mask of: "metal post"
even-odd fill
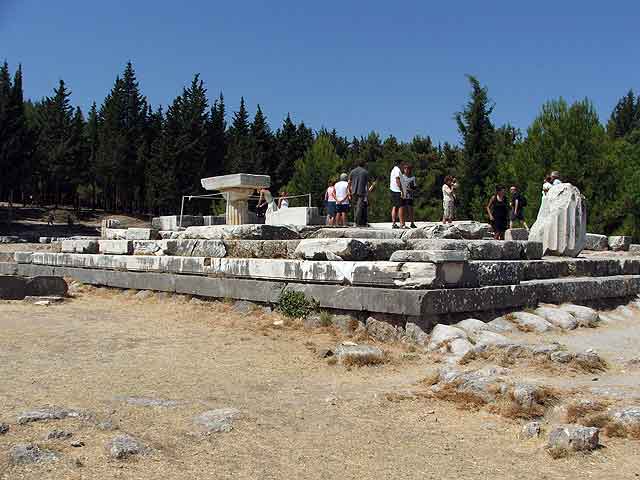
[[[310,193],[308,194],[309,200],[309,205],[308,205],[311,209],[312,205],[312,194]]]
[[[183,216],[184,204],[185,196],[182,196],[181,209],[180,217],[179,219],[179,223],[178,227],[181,228],[182,220]]]

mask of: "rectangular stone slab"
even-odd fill
[[[270,185],[270,176],[266,175],[258,175],[240,173],[228,175],[204,178],[201,179],[201,185],[206,190],[224,190],[234,188],[251,188],[255,189],[268,188]]]
[[[97,240],[64,240],[62,242],[61,251],[64,253],[75,253],[94,254],[98,253],[99,244]]]
[[[133,253],[133,245],[132,241],[128,240],[99,240],[99,247],[98,251],[102,254],[125,255],[129,255]]]
[[[640,275],[631,275],[607,277],[586,277],[527,281],[519,285],[470,288],[423,290],[410,290],[382,288],[233,279],[183,275],[117,271],[81,268],[55,267],[27,264],[0,264],[0,272],[11,271],[21,275],[53,275],[61,277],[70,277],[83,283],[124,288],[145,289],[202,295],[220,298],[233,298],[263,302],[275,302],[283,288],[302,291],[318,301],[321,307],[345,310],[386,313],[405,316],[426,317],[435,314],[487,311],[535,305],[542,302],[547,303],[577,302],[606,298],[616,298],[640,294]]]
[[[154,240],[159,238],[157,229],[149,228],[127,228],[125,234],[125,239],[130,240]]]

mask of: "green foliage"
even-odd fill
[[[281,294],[278,301],[278,309],[284,315],[290,318],[304,318],[318,309],[318,303],[313,299],[307,298],[303,292],[285,290]]]
[[[343,161],[336,153],[334,148],[328,136],[319,136],[307,151],[302,158],[298,159],[295,163],[295,172],[287,187],[287,191],[293,195],[303,194],[311,192],[314,199],[318,201],[322,199],[328,183],[329,178],[335,176],[342,166]]]

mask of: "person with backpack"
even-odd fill
[[[511,199],[510,205],[511,207],[510,224],[510,228],[514,228],[514,224],[517,222],[521,222],[524,227],[528,232],[529,228],[525,220],[524,209],[527,204],[526,198],[519,191],[517,186],[514,185],[510,187]]]

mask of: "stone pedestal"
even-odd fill
[[[270,186],[270,177],[266,175],[236,174],[222,176],[205,178],[201,179],[201,184],[205,190],[215,190],[224,194],[227,202],[226,213],[226,225],[238,225],[250,223],[250,217],[248,209],[248,200],[253,192]]]

